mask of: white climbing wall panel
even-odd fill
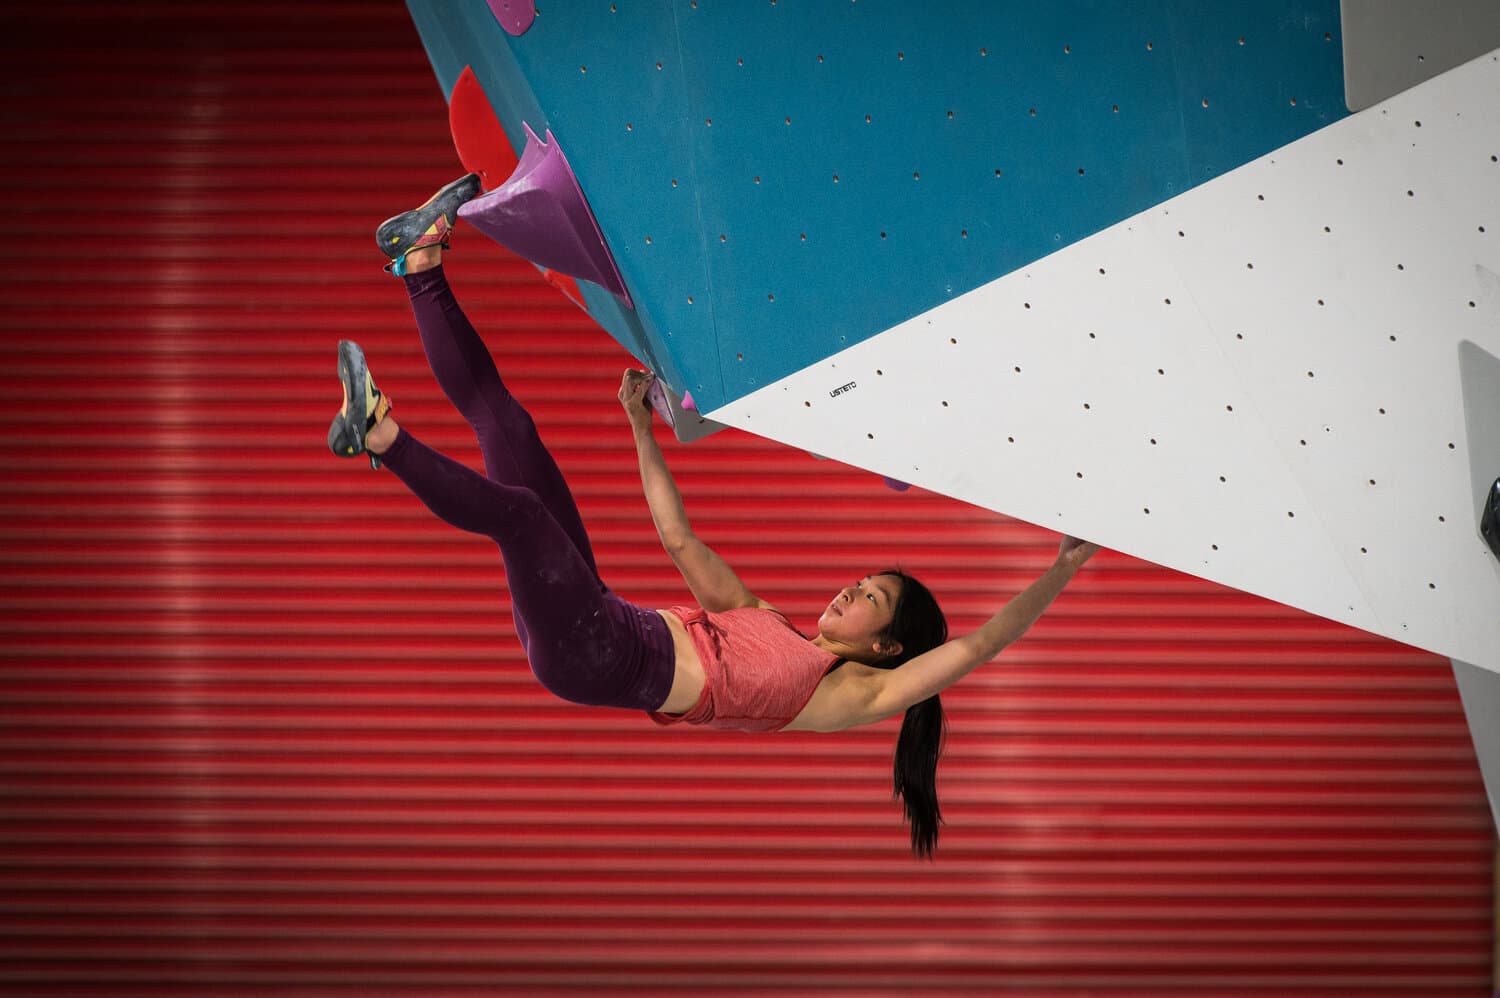
[[[1465,425],[1459,344],[1500,355],[1500,56],[1492,52],[708,414],[715,420],[1411,644],[1500,671],[1500,566],[1478,535],[1473,482],[1500,476],[1500,426],[1473,440]]]

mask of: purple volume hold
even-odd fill
[[[514,173],[502,186],[459,207],[459,216],[502,245],[542,267],[601,285],[633,308],[621,276],[575,176],[549,129],[544,143],[523,123],[527,142]]]

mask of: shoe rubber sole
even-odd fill
[[[342,416],[345,444],[354,448],[342,456],[354,456],[364,450],[366,428],[371,414],[367,410],[367,396],[368,368],[362,349],[353,341],[341,340],[339,344],[338,372],[349,402]]]
[[[439,215],[446,218],[450,227],[456,224],[458,207],[477,196],[480,190],[480,176],[470,173],[442,187],[420,206],[393,216],[385,221],[377,228],[376,241],[382,252],[389,258],[400,258],[436,221]]]

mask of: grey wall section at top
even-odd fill
[[[1500,0],[1341,0],[1346,103],[1351,112],[1362,110],[1500,46]]]
[[[1459,346],[1459,368],[1463,402],[1474,514],[1473,522],[1476,532],[1486,499],[1493,482],[1500,476],[1500,360],[1473,342],[1464,339]],[[1496,562],[1496,571],[1500,574],[1500,562]]]
[[[1500,828],[1500,751],[1500,674],[1456,659],[1451,660],[1490,805],[1493,819]]]

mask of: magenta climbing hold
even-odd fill
[[[696,404],[692,396],[691,391],[688,391],[683,394],[682,406],[685,410],[696,413],[698,412]]]
[[[495,17],[505,31],[512,36],[520,36],[530,28],[536,16],[535,6],[533,0],[488,0],[488,4]]]
[[[544,142],[523,122],[526,144],[514,173],[498,188],[461,206],[458,213],[487,236],[543,268],[593,282],[616,294],[628,308],[634,306],[593,214],[562,151],[549,129]]]
[[[676,418],[671,401],[660,378],[653,378],[646,392],[646,400],[659,417],[671,427],[676,428]]]

